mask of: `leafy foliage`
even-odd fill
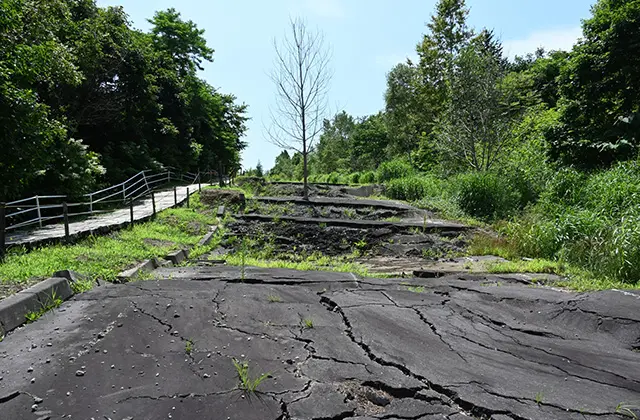
[[[4,152],[0,158],[0,177],[3,181],[0,191],[0,201],[9,200],[33,193],[55,193],[78,194],[94,187],[96,183],[119,181],[143,169],[171,166],[184,170],[217,169],[221,162],[229,173],[239,166],[240,152],[246,145],[240,140],[245,130],[246,106],[235,104],[234,96],[221,94],[195,75],[203,62],[212,60],[213,50],[207,46],[202,31],[192,21],[184,21],[174,9],[159,12],[149,21],[152,25],[150,34],[133,29],[121,7],[98,7],[94,0],[74,1],[53,0],[44,2],[25,0],[4,0],[0,16],[0,122],[3,127],[0,144]]]

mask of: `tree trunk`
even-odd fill
[[[305,150],[303,154],[303,197],[304,201],[309,199],[308,192],[308,185],[307,181],[308,173],[308,169],[307,165],[308,161],[308,153],[305,147]]]
[[[218,166],[218,175],[219,187],[224,187],[223,176],[223,168],[222,163],[223,162],[219,161]]]

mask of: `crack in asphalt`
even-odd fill
[[[590,381],[601,385],[605,385],[628,390],[638,393],[638,389],[628,387],[601,381],[593,378],[578,375],[570,372],[557,365],[549,363],[545,363],[537,360],[527,359],[521,356],[503,349],[495,347],[490,347],[469,338],[465,336],[451,333],[457,337],[473,343],[487,349],[505,353],[522,360],[544,366],[556,368],[567,376]],[[490,328],[497,333],[513,341],[516,345],[533,349],[561,359],[570,360],[565,356],[559,355],[543,348],[524,343],[515,337],[507,334],[502,329],[494,328],[488,324],[481,324]],[[640,384],[637,380],[626,378],[616,373],[582,364],[572,359],[571,363],[577,366],[597,372],[604,373],[614,376],[624,381]],[[485,332],[477,330],[474,320],[471,318],[467,318],[478,332],[486,335],[490,340],[494,340]],[[466,308],[463,309],[468,313],[474,315],[482,319],[486,318]],[[514,329],[505,324],[510,331],[524,332],[519,329]],[[462,312],[458,314],[466,318]],[[500,324],[493,323],[495,326]]]
[[[239,391],[236,389],[231,390],[215,392],[200,394],[191,393],[185,394],[163,395],[158,396],[140,395],[130,396],[116,401],[117,405],[128,401],[142,399],[147,399],[157,401],[168,399],[180,398],[184,399],[189,398],[207,397],[212,396],[226,395]]]
[[[346,315],[338,304],[325,296],[321,296],[321,303],[326,306],[328,310],[339,312],[345,325],[345,332],[350,339],[363,350],[370,359],[379,364],[396,368],[404,374],[425,383],[429,388],[442,395],[445,396],[459,406],[459,412],[468,412],[474,415],[478,415],[483,416],[497,414],[509,414],[516,420],[528,420],[512,413],[493,410],[489,408],[476,405],[468,401],[462,400],[455,391],[450,390],[443,386],[431,382],[427,378],[412,371],[405,366],[385,359],[375,354],[368,345],[354,337],[351,324]]]

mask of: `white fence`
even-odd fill
[[[200,174],[184,173],[169,170],[157,173],[142,171],[123,182],[101,190],[82,195],[83,202],[68,202],[70,197],[63,195],[39,195],[11,202],[5,204],[5,231],[9,231],[35,225],[42,227],[45,223],[69,217],[98,214],[112,211],[113,209],[104,209],[104,206],[117,207],[138,199],[149,194],[154,188],[172,181],[185,182],[192,184],[200,182]],[[65,206],[68,210],[65,213]]]

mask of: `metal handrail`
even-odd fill
[[[102,189],[81,195],[81,197],[87,197],[89,201],[66,203],[66,207],[86,207],[89,211],[77,213],[66,213],[66,217],[101,213],[105,212],[93,207],[109,203],[125,203],[132,200],[137,200],[150,193],[162,183],[167,183],[173,180],[196,183],[201,180],[201,173],[180,172],[171,167],[163,171],[154,173],[150,170],[144,170],[139,172],[122,182]],[[64,201],[70,198],[66,195],[37,195],[5,203],[3,211],[4,217],[4,231],[16,229],[36,224],[42,227],[43,223],[55,219],[63,218],[65,214],[52,214],[52,210],[65,208]],[[25,220],[21,220],[29,212],[36,212],[37,214]],[[15,219],[14,223],[9,224],[9,218]],[[22,216],[16,220],[16,216]]]

